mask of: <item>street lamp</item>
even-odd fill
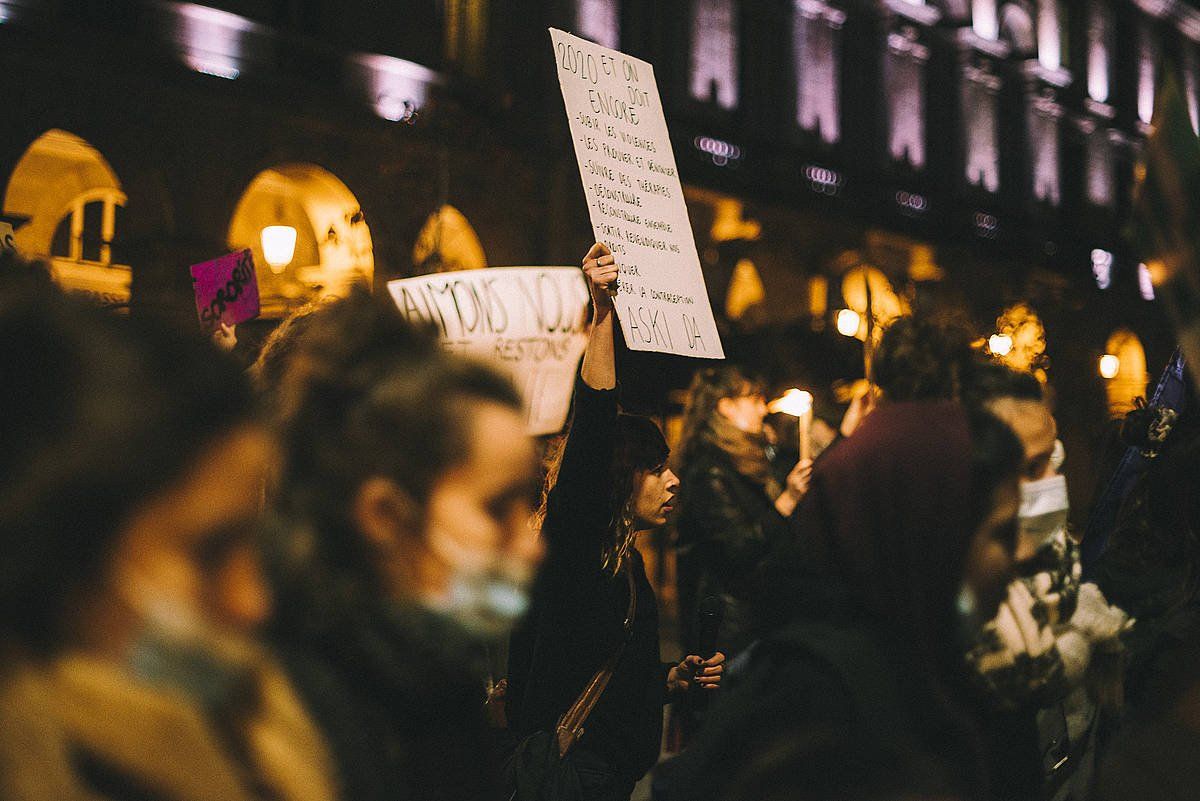
[[[859,314],[852,309],[841,309],[837,314],[836,323],[838,332],[842,335],[848,337],[856,337],[861,325],[861,318]]]
[[[1001,357],[1007,356],[1012,350],[1013,346],[1013,340],[1011,336],[1004,334],[994,334],[989,338],[988,343],[989,350],[994,356]]]
[[[293,260],[297,238],[297,231],[295,227],[284,225],[273,225],[262,228],[261,241],[264,257],[273,273],[277,275],[282,274],[284,270]]]
[[[1110,380],[1116,377],[1120,370],[1120,360],[1118,356],[1111,354],[1104,354],[1099,361],[1099,371],[1102,378]]]

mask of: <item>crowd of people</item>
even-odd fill
[[[0,252],[0,550],[0,798],[18,801],[312,801],[396,799],[483,801],[628,801],[635,791],[669,801],[1096,801],[1200,798],[1191,768],[1200,752],[1200,417],[1187,379],[1171,401],[1142,404],[1121,430],[1129,456],[1085,537],[1106,544],[1084,563],[1069,511],[1052,394],[1038,377],[1012,370],[978,351],[968,330],[926,319],[901,318],[882,335],[867,384],[841,420],[827,412],[805,459],[773,433],[764,385],[747,365],[711,364],[697,369],[675,448],[655,420],[621,411],[613,289],[619,270],[612,252],[597,243],[581,262],[593,303],[588,341],[565,434],[545,444],[527,437],[521,397],[504,374],[441,348],[434,333],[407,322],[390,301],[363,290],[295,313],[276,328],[245,371],[210,340],[142,317],[116,317],[60,292],[43,266]],[[659,603],[637,538],[666,527],[676,553],[681,659],[664,659]]]

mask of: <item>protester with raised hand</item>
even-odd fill
[[[541,548],[529,525],[537,488],[537,464],[517,392],[509,380],[488,367],[445,352],[431,333],[409,325],[388,298],[358,292],[310,313],[261,377],[279,376],[279,386],[266,388],[280,414],[285,456],[276,499],[282,520],[272,541],[271,564],[280,602],[270,636],[333,748],[345,797],[356,799],[486,800],[500,797],[498,764],[484,712],[488,677],[487,650],[501,642],[522,610]]]
[[[523,740],[513,761],[512,779],[517,799],[541,797],[543,771],[567,770],[587,801],[626,801],[638,779],[656,762],[660,751],[663,703],[695,685],[707,690],[718,687],[723,669],[721,653],[706,661],[694,655],[675,665],[660,663],[657,604],[634,540],[638,533],[664,524],[674,504],[680,482],[667,465],[668,449],[659,427],[649,419],[617,413],[613,304],[609,292],[619,274],[611,251],[597,243],[582,261],[595,309],[589,339],[576,389],[573,418],[557,464],[549,476],[541,532],[547,551],[529,615],[512,638],[509,663],[508,720]],[[583,713],[589,696],[595,706]]]
[[[767,409],[762,389],[737,367],[725,365],[699,369],[692,382],[676,464],[682,479],[675,527],[678,537],[678,594],[684,648],[695,650],[698,640],[696,616],[700,601],[713,595],[722,597],[724,616],[720,629],[720,650],[731,657],[745,648],[757,635],[746,607],[764,560],[789,537],[788,519],[807,490],[812,461],[800,461],[784,476],[778,476],[767,456],[763,426]]]
[[[263,478],[275,453],[272,440],[256,418],[249,390],[236,367],[200,339],[134,321],[114,319],[70,301],[44,282],[14,279],[14,273],[33,273],[0,253],[0,375],[0,547],[5,555],[0,573],[0,797],[15,800],[121,798],[325,801],[336,794],[326,746],[282,674],[253,636],[271,607],[255,548]]]

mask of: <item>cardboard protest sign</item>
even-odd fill
[[[574,267],[512,267],[461,271],[388,281],[388,289],[401,312],[407,319],[435,324],[447,348],[493,362],[510,372],[526,400],[528,429],[533,436],[556,433],[564,427],[579,363],[586,345],[589,295],[581,269]]]
[[[251,251],[248,249],[213,260],[194,265],[189,268],[193,280],[197,309],[202,328],[207,332],[215,331],[221,323],[233,325],[258,317],[260,310],[259,290]]]
[[[629,348],[703,358],[725,358],[708,298],[652,65],[643,61],[555,29],[550,29],[558,74],[595,238],[611,249],[620,268],[615,306]]]
[[[9,223],[0,221],[0,249],[15,250],[15,244],[14,240],[15,236],[13,226]]]

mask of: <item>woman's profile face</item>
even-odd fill
[[[650,471],[642,474],[636,485],[633,506],[635,531],[646,530],[664,525],[674,508],[675,500],[680,484],[679,478],[666,466],[656,471]]]
[[[737,428],[742,431],[753,434],[759,434],[763,432],[764,422],[768,410],[765,399],[761,393],[748,392],[736,396],[723,398],[718,401],[717,411]]]
[[[985,620],[994,617],[1005,597],[1007,587],[1012,575],[1018,527],[1017,522],[1020,500],[1018,485],[1015,479],[1004,483],[995,491],[990,512],[972,539],[966,560],[964,580],[975,596],[979,612]]]

